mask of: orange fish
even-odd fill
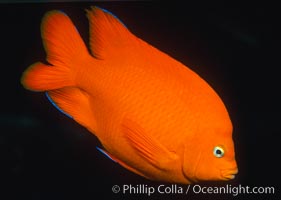
[[[234,145],[232,138],[232,123],[223,102],[213,89],[198,75],[187,67],[134,35],[126,28],[122,22],[109,12],[97,7],[92,7],[87,13],[90,30],[90,54],[87,49],[77,30],[67,15],[60,11],[49,11],[42,20],[41,33],[49,65],[38,62],[30,66],[23,74],[21,81],[26,89],[39,92],[46,91],[49,99],[55,106],[86,128],[98,138],[103,146],[103,150],[99,149],[121,165],[131,171],[149,179],[167,182],[189,184],[193,182],[205,180],[226,180],[233,179],[238,171],[235,159]]]

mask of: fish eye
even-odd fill
[[[218,146],[216,146],[215,148],[214,146],[213,152],[214,156],[218,158],[220,158],[224,156],[224,149],[222,147]]]

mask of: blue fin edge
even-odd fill
[[[60,108],[59,107],[56,103],[55,105],[55,103],[49,95],[48,92],[45,92],[45,94],[47,98],[51,103],[54,107],[62,113],[66,115],[68,117],[72,119],[73,119],[73,117],[64,111]]]
[[[126,28],[128,27],[115,15],[111,12],[98,6],[94,6],[96,7],[107,13],[111,15],[116,19]]]
[[[98,147],[96,147],[96,149],[108,158],[114,162],[117,163],[117,161],[113,160],[104,150]]]

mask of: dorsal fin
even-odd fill
[[[90,38],[90,48],[92,55],[99,59],[105,59],[119,52],[120,49],[124,50],[129,47],[130,49],[133,43],[132,39],[136,38],[126,27],[118,18],[108,11],[97,7],[91,7],[91,10],[87,10],[87,16],[89,20]]]

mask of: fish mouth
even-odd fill
[[[236,174],[238,173],[238,169],[236,168],[234,169],[221,170],[221,175],[224,180],[229,180],[234,179]]]

